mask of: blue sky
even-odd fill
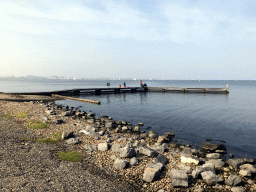
[[[1,20],[0,31],[0,76],[25,76],[29,75],[50,76],[84,77],[88,78],[97,77],[115,78],[120,77],[143,78],[186,79],[256,79],[256,0],[188,0],[162,1],[150,0],[146,1],[138,0],[125,1],[69,0],[1,0],[0,5],[0,16]]]

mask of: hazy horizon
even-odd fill
[[[255,52],[256,44],[256,1],[248,0],[229,0],[225,1],[219,0],[214,1],[206,0],[171,0],[152,1],[124,0],[118,1],[114,0],[106,1],[76,0],[72,1],[64,0],[25,0],[21,1],[13,0],[2,0],[0,4],[1,25],[0,30],[0,65],[1,69],[0,76],[25,76],[29,75],[42,76],[63,76],[71,78],[122,78],[126,77],[148,79],[163,79],[180,80],[184,79],[217,80],[254,80],[256,72],[256,56]]]

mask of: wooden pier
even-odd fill
[[[100,104],[100,101],[91,100],[79,98],[73,97],[64,96],[53,94],[51,95],[54,97],[55,97],[63,99],[67,99],[79,101],[83,102],[87,102],[96,104]]]
[[[229,93],[229,89],[227,84],[226,88],[193,88],[177,87],[150,87],[148,88],[148,92],[172,92],[189,93],[222,93],[227,94]]]
[[[178,87],[149,87],[145,88],[137,87],[117,88],[94,88],[74,89],[69,89],[57,91],[37,92],[22,92],[10,93],[6,93],[4,94],[21,95],[43,95],[50,96],[54,95],[71,96],[81,95],[88,94],[93,94],[97,95],[111,93],[117,94],[131,92],[129,93],[144,92],[169,92],[194,93],[229,93],[229,89],[227,84],[226,88],[198,88]]]
[[[147,90],[147,88],[134,87],[128,87],[126,88],[94,88],[76,89],[70,89],[57,91],[39,92],[23,92],[7,93],[5,94],[20,95],[44,95],[49,96],[53,95],[72,96],[88,94],[93,94],[98,95],[102,94],[113,93],[117,94],[129,92],[131,93],[142,92],[146,92]]]
[[[147,92],[169,92],[190,93],[220,93],[229,94],[229,89],[227,84],[226,88],[196,88],[174,87],[150,87],[144,88],[138,87],[116,88],[94,88],[74,89],[70,89],[57,91],[39,92],[24,92],[8,93],[4,93],[2,94],[19,95],[35,95],[52,96],[55,98],[71,99],[85,102],[89,102],[97,104],[101,103],[98,101],[83,99],[72,97],[73,96],[85,95],[90,94],[98,95],[103,94],[115,94],[126,93]]]

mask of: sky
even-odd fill
[[[0,76],[22,76],[33,75],[46,77],[53,76],[61,76],[81,78],[98,78],[102,77],[111,78],[125,77],[134,78],[185,79],[256,79],[256,0],[146,0],[103,0],[0,0]]]

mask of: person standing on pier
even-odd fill
[[[142,89],[143,84],[142,86],[142,80],[140,80],[140,86]]]
[[[124,88],[126,88],[126,83],[124,81]]]

